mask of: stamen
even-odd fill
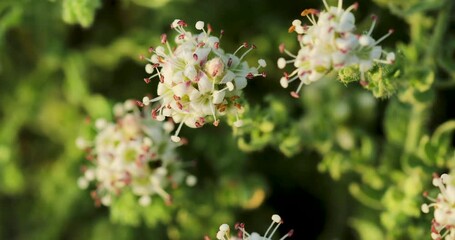
[[[167,42],[167,35],[163,33],[161,36],[161,43],[164,44]]]
[[[340,14],[342,10],[343,0],[339,0],[338,3],[338,14]]]
[[[292,236],[294,232],[294,231],[292,228],[288,233],[281,238],[279,239],[282,240],[283,240],[287,238],[288,237],[292,237]]]
[[[323,0],[323,3],[327,11],[331,10],[330,9],[329,5],[327,4],[326,0]]]
[[[185,119],[182,119],[182,120],[179,125],[176,131],[172,137],[171,135],[171,139],[172,141],[178,143],[176,142],[180,142],[181,138],[178,136],[181,129],[184,123]]]
[[[395,31],[392,29],[390,29],[387,34],[382,37],[374,43],[376,45],[383,41],[385,39],[393,33]]]
[[[371,35],[375,26],[377,21],[377,16],[375,15],[373,15],[371,16],[372,20],[372,25],[371,25],[369,30],[367,34],[369,36]]]
[[[247,47],[247,43],[246,42],[244,43],[235,50],[237,51],[234,51],[233,55],[236,55],[239,50],[240,52],[240,49],[244,48],[246,44]]]

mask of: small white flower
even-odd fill
[[[361,76],[361,80],[365,80],[365,73],[371,69],[374,63],[392,64],[395,59],[395,54],[384,52],[378,44],[394,31],[390,31],[378,40],[375,40],[371,35],[376,22],[376,17],[373,17],[373,22],[368,32],[359,36],[354,32],[355,28],[355,18],[351,11],[358,9],[357,2],[346,9],[342,9],[343,1],[339,0],[337,7],[330,7],[325,0],[323,0],[325,9],[321,11],[313,9],[307,9],[303,11],[301,15],[307,18],[310,24],[302,26],[302,22],[297,19],[292,22],[289,32],[295,31],[299,36],[297,38],[301,47],[297,54],[293,54],[284,47],[284,45],[280,45],[280,51],[289,56],[290,60],[283,58],[278,59],[277,64],[279,69],[284,69],[288,63],[292,63],[295,68],[290,74],[285,73],[285,78],[280,78],[280,84],[283,88],[287,88],[289,83],[297,80],[301,81],[296,90],[291,92],[292,97],[298,98],[302,86],[322,79],[325,75],[334,70],[337,71],[343,68],[353,66],[359,66]],[[385,61],[381,56],[385,55]]]
[[[439,188],[440,193],[438,193],[436,198],[429,197],[427,192],[424,193],[424,196],[432,202],[429,204],[425,203],[421,205],[421,211],[424,213],[430,213],[430,208],[434,208],[434,219],[432,222],[432,231],[431,235],[432,239],[442,239],[451,240],[455,235],[455,230],[453,227],[455,224],[455,183],[452,179],[452,175],[448,174],[443,174],[441,177],[434,175],[432,182],[434,186]]]
[[[91,195],[98,204],[109,206],[118,195],[125,191],[130,191],[138,197],[138,205],[145,206],[151,204],[153,195],[157,195],[170,203],[170,196],[165,189],[176,182],[177,178],[183,180],[185,175],[177,158],[175,151],[177,145],[168,140],[174,125],[170,122],[162,123],[151,119],[150,114],[142,115],[136,105],[131,105],[132,101],[126,101],[122,107],[122,111],[116,111],[116,119],[113,123],[102,119],[96,121],[97,134],[92,142],[86,141],[83,145],[89,149],[87,158],[91,164],[83,167],[83,176],[78,179],[77,184],[81,189],[89,188],[91,181],[96,188]],[[143,103],[147,104],[149,99],[144,96]],[[195,180],[190,180],[192,184],[196,184]]]
[[[239,223],[235,225],[235,229],[239,231],[238,237],[232,237],[230,233],[230,229],[228,224],[224,224],[220,225],[219,230],[216,235],[217,240],[259,240],[263,239],[266,240],[270,240],[276,232],[279,226],[283,223],[280,216],[275,213],[272,217],[272,222],[266,231],[262,236],[256,232],[248,233],[245,229],[245,224]],[[286,234],[279,240],[283,240],[293,235],[293,230],[291,230]]]
[[[158,102],[157,107],[152,110],[152,116],[157,120],[162,121],[167,117],[172,118],[174,122],[180,123],[170,140],[177,142],[181,140],[179,136],[182,125],[194,128],[202,127],[207,121],[213,121],[214,126],[219,124],[219,117],[232,114],[239,117],[241,107],[239,99],[242,94],[241,90],[247,86],[247,80],[257,76],[265,76],[265,73],[259,73],[260,68],[266,67],[266,60],[260,59],[257,67],[250,67],[247,62],[243,60],[248,53],[253,50],[256,46],[244,43],[233,53],[226,53],[220,46],[220,38],[211,36],[212,29],[208,24],[205,30],[205,23],[201,21],[196,22],[195,28],[201,32],[195,34],[186,30],[187,24],[179,18],[171,22],[171,28],[177,32],[175,46],[171,46],[164,33],[161,38],[162,45],[151,49],[151,56],[147,59],[146,72],[152,76],[144,79],[147,83],[153,78],[158,78],[157,97],[151,99],[145,96],[142,101],[144,105]]]

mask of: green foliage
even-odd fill
[[[80,24],[81,26],[86,28],[91,26],[95,18],[95,13],[97,9],[101,7],[101,0],[62,0],[62,17],[65,22],[71,24]]]
[[[345,239],[422,239],[430,237],[432,214],[422,215],[419,207],[425,201],[422,192],[431,189],[431,173],[442,173],[455,168],[454,134],[455,38],[452,0],[388,0],[360,1],[369,8],[357,16],[363,17],[370,13],[380,13],[377,29],[395,27],[397,31],[384,42],[386,49],[395,51],[397,57],[394,64],[375,63],[362,82],[359,70],[354,67],[342,69],[338,74],[332,73],[319,81],[303,87],[299,99],[292,98],[279,86],[280,72],[274,64],[279,56],[278,47],[281,42],[294,49],[298,48],[295,38],[286,32],[290,22],[300,11],[323,3],[256,1],[127,0],[117,1],[83,0],[41,1],[33,0],[2,0],[0,4],[0,213],[0,239],[202,239],[205,234],[214,237],[220,224],[250,219],[257,230],[270,221],[258,218],[274,212],[285,215],[285,227],[294,228],[297,239],[335,238]],[[148,207],[138,206],[136,197],[125,191],[110,208],[95,206],[89,192],[78,188],[76,182],[86,161],[75,145],[75,138],[93,134],[90,123],[100,117],[112,120],[112,106],[127,99],[139,99],[148,94],[156,95],[156,82],[144,83],[144,62],[140,62],[139,54],[147,54],[148,46],[155,46],[174,18],[185,19],[191,26],[198,20],[210,22],[215,32],[224,28],[223,49],[236,49],[243,41],[254,42],[258,48],[252,52],[251,59],[267,59],[267,79],[251,80],[245,91],[244,127],[236,128],[231,126],[236,119],[231,119],[217,127],[207,125],[199,129],[183,129],[182,134],[189,142],[178,150],[186,170],[199,178],[195,187],[180,186],[172,190],[173,204],[169,205],[159,198],[154,198]],[[313,226],[302,225],[302,215],[312,217]]]

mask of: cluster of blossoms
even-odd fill
[[[445,239],[446,240],[455,240],[455,178],[448,174],[444,174],[440,176],[435,175],[432,182],[434,186],[438,187],[440,190],[436,198],[429,197],[427,192],[424,193],[424,196],[428,198],[432,203],[428,204],[422,204],[421,209],[423,213],[429,213],[430,207],[434,207],[434,218],[432,222],[431,234],[431,238],[437,240]]]
[[[211,36],[212,29],[209,24],[206,31],[204,22],[198,21],[194,27],[201,32],[194,35],[184,28],[188,26],[184,21],[177,19],[170,25],[178,34],[175,38],[176,47],[172,48],[169,43],[165,34],[161,35],[161,42],[164,46],[149,49],[151,57],[145,59],[149,62],[145,67],[145,71],[152,76],[144,79],[147,84],[155,77],[159,80],[156,97],[152,99],[147,96],[143,98],[142,104],[147,105],[153,102],[159,102],[159,105],[152,110],[152,116],[157,120],[161,121],[168,117],[172,118],[174,122],[180,123],[177,129],[171,138],[175,143],[180,141],[179,133],[183,124],[192,128],[202,127],[207,121],[212,121],[216,127],[219,123],[219,116],[230,115],[237,117],[234,126],[239,127],[243,124],[238,115],[244,111],[239,101],[241,90],[247,86],[247,80],[257,76],[265,76],[265,73],[259,73],[259,69],[266,66],[266,62],[260,58],[257,67],[250,67],[244,58],[255,46],[244,43],[233,53],[226,53],[220,47],[220,41],[223,31],[219,37]],[[244,48],[248,49],[238,57],[238,52]]]
[[[236,223],[235,228],[238,232],[237,237],[232,237],[230,232],[230,228],[228,224],[223,224],[219,227],[219,231],[217,232],[216,237],[219,240],[271,240],[273,235],[277,230],[279,226],[283,223],[280,216],[276,214],[271,216],[272,222],[268,228],[263,236],[255,232],[249,234],[245,229],[245,224],[241,223]],[[293,230],[290,230],[287,234],[280,238],[280,240],[283,240],[293,235]],[[205,237],[206,240],[211,238]]]
[[[78,186],[83,189],[89,188],[90,182],[95,182],[96,188],[91,194],[97,205],[101,204],[107,206],[111,205],[112,201],[124,191],[130,191],[139,198],[138,203],[143,206],[149,205],[152,200],[152,196],[156,194],[163,198],[167,203],[171,203],[171,196],[164,190],[171,186],[175,187],[186,178],[187,184],[192,186],[196,181],[195,176],[188,176],[183,172],[181,164],[177,159],[175,151],[177,144],[170,141],[169,136],[174,127],[173,123],[169,122],[164,123],[142,116],[134,101],[127,101],[123,104],[118,104],[113,108],[116,119],[115,123],[100,119],[96,120],[95,125],[97,133],[92,142],[81,138],[77,139],[76,144],[81,148],[87,151],[87,159],[91,162],[90,166],[83,166],[83,176],[78,179]]]
[[[280,81],[282,87],[287,88],[289,83],[295,80],[299,79],[300,83],[296,91],[292,91],[291,95],[297,99],[299,96],[299,92],[303,84],[309,84],[320,79],[333,70],[337,71],[343,68],[352,66],[356,66],[360,72],[361,84],[366,84],[365,79],[365,73],[372,68],[374,63],[392,64],[395,60],[395,54],[392,52],[385,52],[378,44],[391,34],[394,30],[389,30],[389,32],[378,40],[373,39],[371,35],[375,26],[377,19],[374,15],[372,18],[373,22],[368,32],[360,34],[354,33],[355,27],[355,18],[351,11],[358,8],[357,2],[346,9],[342,9],[342,0],[338,0],[338,7],[329,6],[324,0],[325,10],[319,11],[315,9],[309,9],[305,10],[300,14],[309,20],[310,25],[302,25],[302,21],[297,19],[292,22],[289,32],[296,32],[298,35],[298,41],[300,45],[300,49],[296,55],[287,50],[283,44],[280,45],[280,52],[288,55],[292,59],[279,58],[277,64],[280,69],[285,68],[287,64],[293,63],[295,69],[289,74],[285,72]]]

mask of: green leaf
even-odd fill
[[[385,239],[385,237],[381,229],[373,222],[372,222],[365,220],[354,218],[349,220],[349,225],[356,230],[356,231],[359,235],[360,239],[371,240],[381,240]]]
[[[88,97],[83,100],[83,105],[89,114],[93,119],[102,118],[108,120],[112,119],[112,114],[111,107],[107,100],[103,96],[99,95],[93,95]]]
[[[62,7],[62,15],[63,19],[66,23],[73,24],[80,24],[82,27],[87,28],[92,25],[95,17],[95,13],[97,9],[101,6],[101,0],[63,0]]]

